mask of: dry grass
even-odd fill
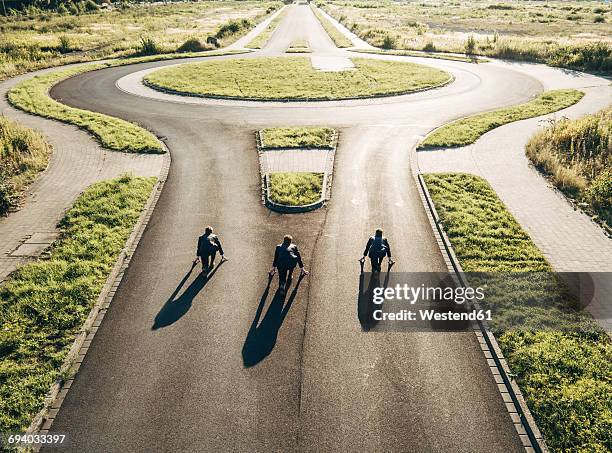
[[[519,1],[508,3],[495,3],[488,0],[476,0],[468,2],[423,0],[419,2],[355,1],[336,0],[325,2],[322,8],[363,39],[377,47],[388,48],[464,53],[468,42],[472,37],[474,46],[473,53],[477,55],[528,61],[542,62],[557,66],[596,71],[612,71],[612,15],[610,8],[594,1],[565,1],[561,2]]]
[[[564,119],[550,122],[550,126],[537,133],[531,138],[526,147],[526,154],[536,167],[549,176],[552,182],[563,192],[581,203],[595,213],[606,228],[611,232],[612,220],[612,168],[610,164],[610,156],[612,152],[612,107],[608,107],[597,113],[575,121]]]
[[[305,206],[316,202],[322,197],[323,173],[297,172],[299,173],[273,173],[269,174],[269,196],[272,201],[279,204],[289,206]]]
[[[4,214],[17,206],[20,195],[28,184],[32,182],[36,175],[47,167],[51,150],[50,146],[39,132],[25,127],[0,115],[0,215]]]

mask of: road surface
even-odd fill
[[[473,333],[403,333],[363,331],[357,318],[358,258],[375,227],[382,226],[393,248],[397,271],[446,271],[411,174],[410,151],[425,132],[458,116],[529,100],[542,86],[531,76],[499,67],[432,60],[426,63],[453,72],[457,81],[442,89],[394,98],[314,104],[245,103],[199,100],[176,102],[129,94],[115,87],[116,81],[133,72],[175,64],[173,60],[94,71],[65,81],[52,89],[52,96],[68,104],[138,122],[165,139],[173,158],[167,183],[131,264],[51,429],[68,434],[71,446],[63,452],[202,451],[377,451],[511,452],[523,448]],[[331,203],[324,209],[302,215],[279,215],[262,206],[254,131],[264,126],[309,124],[338,127],[341,135],[336,158]],[[280,55],[294,39],[309,39],[314,51],[327,55],[348,55],[335,48],[307,6],[293,6],[261,54]],[[287,232],[293,235],[312,274],[291,289],[284,299],[277,291],[277,280],[267,283],[274,247]],[[217,268],[208,281],[191,268],[197,238],[207,224],[215,226],[230,260]]]

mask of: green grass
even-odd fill
[[[543,115],[561,110],[575,104],[584,96],[583,92],[571,89],[547,91],[533,100],[523,104],[466,117],[448,124],[437,129],[427,136],[423,142],[419,145],[419,149],[442,147],[459,147],[473,143],[485,133],[500,126],[513,122]]]
[[[563,119],[551,122],[550,126],[536,133],[526,145],[526,154],[536,167],[549,177],[553,184],[568,196],[580,203],[582,207],[594,215],[607,231],[612,232],[612,169],[610,165],[610,151],[612,147],[612,107],[608,107],[595,114],[576,120]]]
[[[37,131],[25,127],[0,115],[0,215],[3,215],[18,205],[20,195],[28,184],[33,180],[36,175],[47,167],[51,148],[42,135]]]
[[[290,148],[316,148],[331,149],[334,144],[335,129],[324,127],[288,127],[286,128],[268,128],[261,130],[260,135],[262,148],[267,149]]]
[[[337,47],[342,48],[352,47],[353,45],[352,41],[339,31],[321,12],[314,4],[311,4],[311,8],[313,12],[319,21],[326,32],[330,37],[334,43]]]
[[[273,173],[269,174],[269,196],[272,201],[279,204],[291,206],[303,206],[317,202],[322,197],[323,173],[315,173],[304,172],[300,173]]]
[[[509,299],[512,293],[519,303],[508,303],[500,309],[501,322],[494,317],[491,327],[496,333],[501,349],[542,432],[551,451],[592,452],[609,451],[612,446],[610,423],[612,411],[612,345],[609,338],[586,313],[573,311],[572,300],[553,279],[552,274],[528,274],[535,276],[534,285],[526,285],[518,291],[511,285],[518,280],[507,277],[507,272],[550,272],[551,267],[542,254],[506,208],[486,181],[476,176],[464,174],[427,174],[425,180],[443,225],[464,271],[469,272],[500,272],[494,286],[506,291],[502,297],[493,298],[493,303]],[[548,292],[540,287],[543,278],[545,283],[555,283]],[[545,328],[533,328],[539,324]]]
[[[109,149],[117,151],[143,153],[163,153],[164,149],[155,136],[141,127],[129,122],[103,114],[70,107],[53,100],[48,94],[52,86],[67,78],[86,72],[108,67],[125,65],[178,58],[227,55],[228,54],[244,53],[244,51],[209,51],[177,54],[165,54],[119,59],[104,63],[85,64],[65,69],[60,69],[23,81],[10,90],[8,94],[9,101],[15,106],[27,112],[78,126],[86,130],[96,137],[103,146]]]
[[[294,40],[290,45],[286,52],[289,53],[310,53],[311,51],[308,40]]]
[[[384,50],[374,49],[370,50],[366,49],[354,49],[353,52],[373,54],[384,55],[411,56],[415,57],[428,58],[441,59],[455,61],[459,61],[471,63],[481,63],[489,60],[479,57],[468,57],[455,54],[436,52],[413,51],[407,50]]]
[[[170,2],[154,4],[125,2],[109,11],[102,10],[84,14],[39,12],[0,18],[0,80],[33,70],[73,63],[150,53],[168,53],[197,49],[193,45],[194,39],[200,42],[200,48],[213,48],[205,42],[209,36],[217,38],[221,46],[227,46],[246,33],[267,15],[282,6],[281,2],[253,1],[214,0],[203,2]]]
[[[369,59],[353,59],[356,70],[333,72],[318,71],[312,68],[308,57],[287,57],[269,58],[262,57],[249,59],[236,59],[188,64],[172,68],[162,69],[146,76],[145,81],[151,88],[166,89],[187,95],[272,100],[276,99],[289,100],[323,100],[342,99],[407,93],[441,85],[452,80],[452,76],[445,72],[426,66],[402,62],[381,61]]]
[[[86,130],[96,137],[104,147],[117,151],[141,153],[163,153],[164,151],[160,143],[155,136],[141,127],[126,121],[106,115],[67,106],[56,101],[49,97],[48,92],[51,87],[62,80],[75,75],[103,67],[103,65],[83,65],[61,70],[54,71],[25,80],[9,91],[8,97],[11,104],[27,112],[75,125]]]
[[[267,44],[271,37],[274,32],[287,13],[288,7],[284,7],[286,8],[281,12],[269,23],[267,27],[244,47],[255,49],[259,49],[263,48]]]
[[[44,397],[61,373],[60,369],[76,335],[87,317],[130,234],[150,194],[156,178],[123,177],[94,184],[79,197],[60,223],[61,236],[52,246],[48,254],[12,273],[0,288],[0,388],[0,432],[23,432],[35,414],[42,408]]]

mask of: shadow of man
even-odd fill
[[[277,340],[278,333],[288,313],[295,298],[303,276],[300,276],[286,303],[285,302],[285,293],[280,288],[276,291],[265,315],[262,320],[261,318],[270,290],[271,282],[273,277],[269,276],[267,285],[260,299],[256,313],[245,340],[242,350],[243,363],[245,367],[251,367],[257,364],[263,360],[272,352]]]
[[[187,313],[191,307],[193,300],[210,280],[223,263],[221,260],[217,265],[207,276],[205,273],[200,273],[183,293],[177,299],[176,297],[188,279],[197,263],[193,263],[191,267],[156,316],[152,328],[154,330],[172,325]]]
[[[357,315],[363,331],[368,331],[374,328],[378,322],[374,317],[374,311],[382,308],[382,304],[378,304],[374,302],[374,290],[377,288],[387,288],[389,283],[390,271],[392,265],[388,266],[383,285],[381,285],[381,279],[380,272],[364,273],[364,263],[361,263],[361,270],[359,284],[359,288],[357,308]],[[368,285],[366,289],[366,280],[368,280]]]

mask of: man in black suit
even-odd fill
[[[308,275],[308,271],[305,270],[300,253],[296,245],[292,243],[292,236],[286,235],[284,238],[283,243],[276,246],[275,254],[271,270],[268,274],[273,275],[278,269],[279,277],[279,285],[281,291],[285,291],[287,286],[290,285],[292,278],[292,274],[297,264],[301,268],[300,276]]]
[[[366,255],[370,257],[373,272],[380,272],[383,259],[386,255],[389,260],[389,266],[393,266],[394,262],[391,257],[391,249],[387,239],[383,235],[382,229],[377,229],[374,236],[370,237],[363,253],[363,257],[359,260],[364,263]]]
[[[199,237],[198,241],[196,262],[201,259],[202,265],[202,272],[208,272],[214,267],[214,263],[217,251],[221,256],[221,262],[226,260],[220,241],[217,235],[213,234],[213,229],[211,226],[207,226],[203,235]]]

